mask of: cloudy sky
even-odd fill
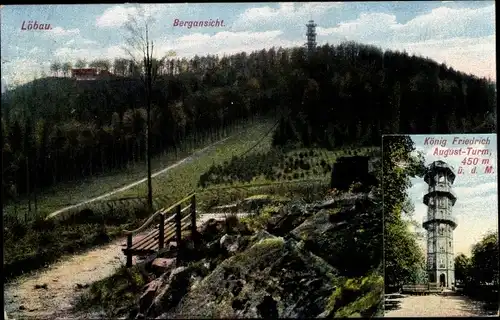
[[[344,40],[352,40],[379,46],[384,49],[397,49],[424,56],[446,63],[461,71],[495,79],[495,36],[494,1],[434,1],[429,2],[301,3],[211,4],[161,4],[145,5],[147,11],[156,21],[152,29],[152,36],[161,55],[172,49],[180,56],[232,53],[280,46],[289,47],[304,44],[305,24],[312,17],[318,25],[318,44],[337,44]],[[7,84],[22,83],[49,71],[50,62],[58,60],[75,62],[79,57],[85,59],[126,57],[122,50],[124,42],[123,25],[129,14],[134,14],[134,5],[68,5],[4,6],[1,10],[1,70]],[[224,27],[184,28],[172,26],[175,19],[186,20],[224,20]],[[35,31],[21,30],[22,24],[30,21],[51,25],[52,29]]]
[[[455,169],[456,178],[452,188],[457,197],[457,201],[452,210],[453,215],[458,219],[458,225],[454,232],[455,255],[462,253],[470,255],[471,246],[480,240],[485,233],[491,230],[498,231],[498,203],[497,146],[496,134],[485,134],[481,135],[463,134],[456,137],[463,138],[484,138],[488,137],[491,141],[489,145],[473,145],[478,149],[490,149],[490,155],[477,156],[483,159],[489,159],[490,164],[494,166],[494,174],[484,174],[485,165],[478,164],[476,174],[471,174],[470,171],[475,165],[465,166],[460,163],[469,155],[443,157],[434,155],[436,146],[423,144],[428,137],[447,140],[445,147],[437,146],[440,150],[463,148],[465,145],[453,144],[454,135],[412,135],[411,137],[415,144],[416,149],[423,152],[427,165],[437,160],[443,160]],[[427,213],[427,208],[423,203],[423,197],[427,190],[427,184],[421,179],[412,179],[412,186],[409,191],[409,195],[415,206],[414,219],[421,223]],[[463,174],[456,174],[460,167],[464,169]]]

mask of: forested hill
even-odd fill
[[[496,106],[496,96],[493,83],[454,70],[431,60],[353,43],[344,43],[336,46],[326,45],[318,48],[314,55],[308,58],[303,48],[263,50],[249,54],[242,53],[220,58],[212,56],[194,58],[190,60],[169,60],[159,68],[160,74],[153,93],[152,129],[154,153],[177,146],[191,133],[216,135],[226,126],[259,113],[273,112],[290,115],[283,119],[275,134],[275,144],[282,144],[289,140],[299,140],[306,144],[318,144],[332,148],[347,143],[380,144],[381,133],[470,132],[483,123],[485,114]],[[76,179],[102,171],[122,167],[131,161],[138,161],[145,156],[145,126],[144,91],[141,82],[130,74],[122,73],[122,77],[108,80],[79,82],[66,78],[50,78],[40,79],[2,95],[3,195],[6,200],[26,191],[27,183],[38,188],[69,179]],[[36,178],[26,180],[26,167]]]

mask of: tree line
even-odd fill
[[[491,132],[496,129],[494,125],[495,119],[491,115],[496,109],[496,94],[495,83],[490,80],[463,73],[429,59],[408,54],[404,52],[383,51],[375,47],[346,42],[338,46],[326,45],[318,48],[309,58],[302,52],[306,49],[296,49],[292,54],[290,64],[280,63],[279,66],[283,71],[280,78],[274,78],[281,90],[280,108],[289,112],[290,117],[283,120],[275,136],[275,144],[282,144],[288,141],[299,141],[307,145],[315,144],[327,147],[333,147],[344,144],[380,145],[382,133],[420,134],[437,133]],[[280,74],[270,69],[269,74]]]
[[[464,292],[470,295],[488,299],[492,299],[498,303],[499,273],[499,257],[498,236],[498,232],[489,232],[477,243],[473,245],[471,257],[461,254],[455,257],[454,265],[455,267],[455,278],[457,285],[464,288]]]
[[[428,59],[348,42],[337,45],[327,45],[317,48],[314,54],[308,56],[304,48],[275,48],[220,57],[213,55],[188,59],[173,58],[153,61],[162,64],[151,94],[152,104],[152,148],[154,154],[178,148],[185,141],[199,141],[205,136],[217,136],[233,124],[258,114],[272,112],[283,116],[274,136],[275,145],[297,140],[308,146],[314,144],[330,147],[352,144],[379,145],[382,132],[426,133],[431,132],[466,132],[483,122],[484,116],[496,103],[496,95],[491,81],[462,73]],[[35,190],[69,180],[73,180],[124,167],[130,163],[144,160],[146,140],[145,91],[137,76],[144,67],[126,59],[118,59],[112,64],[104,60],[93,61],[91,65],[104,69],[114,68],[112,73],[123,76],[93,81],[76,81],[66,78],[49,77],[35,80],[2,95],[2,191],[6,204]],[[54,72],[60,72],[63,64],[55,63]],[[77,68],[85,65],[83,60],[76,63]]]

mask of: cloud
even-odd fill
[[[483,183],[475,186],[473,187],[455,187],[454,190],[458,197],[471,198],[480,197],[491,193],[496,194],[498,185],[496,182],[486,182],[488,183]]]
[[[65,29],[61,27],[55,27],[53,28],[47,32],[47,34],[52,35],[58,36],[77,35],[81,32],[80,31],[78,28],[70,29]]]
[[[429,13],[417,16],[404,24],[398,23],[395,15],[386,13],[363,13],[356,19],[339,23],[337,26],[329,28],[319,27],[317,29],[318,35],[332,35],[337,34],[343,36],[348,36],[360,40],[371,40],[387,42],[392,42],[396,41],[404,43],[420,42],[428,40],[432,38],[433,40],[450,38],[479,37],[485,36],[495,31],[495,12],[494,5],[476,9],[466,8],[455,8],[441,7],[434,9]]]
[[[113,60],[114,58],[121,57],[125,56],[125,52],[123,51],[122,46],[117,45],[104,48],[97,46],[88,45],[84,47],[73,47],[67,46],[56,49],[54,53],[54,57],[60,61],[66,61],[73,62],[79,59],[84,59],[88,61],[99,59],[104,59]]]
[[[76,47],[81,46],[94,45],[98,43],[96,41],[83,38],[77,39],[73,38],[65,43],[64,46],[67,47]]]
[[[163,13],[169,13],[171,14],[179,11],[179,9],[187,6],[184,4],[144,4],[142,5],[137,5],[133,6],[129,5],[116,5],[105,10],[103,14],[96,18],[96,26],[100,28],[118,28],[124,26],[131,16],[136,16],[143,12],[145,17],[150,18],[158,18]]]
[[[21,58],[16,58],[2,64],[2,74],[4,69],[9,70],[8,74],[9,76],[8,81],[10,85],[16,85],[20,84],[25,83],[32,80],[37,77],[40,77],[44,71],[49,71],[50,62],[45,59],[39,59],[32,57],[23,57]]]
[[[431,58],[463,72],[470,73],[483,77],[487,77],[496,80],[496,54],[495,50],[496,38],[494,34],[495,22],[494,5],[476,9],[439,7],[426,14],[418,16],[404,24],[398,23],[395,14],[379,13],[363,13],[356,19],[340,23],[332,28],[318,27],[317,31],[320,41],[333,43],[344,40],[350,40],[379,46],[384,49],[405,50],[409,53]]]
[[[225,31],[216,33],[212,35],[200,33],[196,33],[180,37],[174,40],[164,42],[159,44],[159,52],[167,52],[172,49],[177,51],[179,57],[188,57],[196,55],[203,55],[208,52],[219,55],[236,53],[244,51],[248,52],[264,48],[277,47],[281,46],[286,47],[294,46],[299,44],[303,41],[291,41],[282,39],[283,31],[277,30],[260,32],[233,32]]]
[[[264,27],[262,26],[276,27],[291,23],[296,24],[297,21],[305,21],[311,18],[311,16],[316,16],[323,15],[332,9],[336,9],[343,4],[340,2],[329,2],[325,3],[280,3],[277,9],[269,6],[256,7],[247,9],[238,16],[233,26],[232,25],[233,30],[250,29],[254,27]]]

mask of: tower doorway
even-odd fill
[[[430,273],[429,276],[429,282],[431,283],[435,283],[436,281],[434,273]]]
[[[446,278],[445,274],[441,274],[440,277],[440,286],[445,287],[446,287]]]

